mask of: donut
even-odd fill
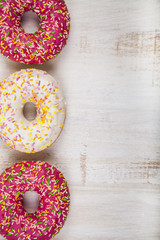
[[[66,44],[67,39],[69,34],[70,22],[70,17],[64,0],[0,0],[0,37],[1,41],[0,48],[0,52],[5,56],[14,61],[27,64],[40,64],[52,59],[58,55]],[[37,14],[40,22],[39,30],[34,33],[26,33],[25,31],[21,26],[21,18],[24,12],[31,11]]]
[[[21,152],[32,153],[38,152],[43,150],[50,146],[58,137],[64,125],[65,115],[65,101],[62,93],[59,88],[58,83],[46,72],[40,70],[32,69],[25,69],[14,73],[0,83],[0,136],[3,141],[13,149],[17,150]],[[23,110],[27,103],[32,103],[36,110],[36,116],[34,120],[30,121],[25,118]]]
[[[54,167],[49,164],[45,162],[36,161],[25,161],[23,162],[14,164],[12,167],[6,169],[0,176],[0,234],[8,240],[49,240],[58,233],[63,226],[66,219],[69,211],[70,199],[70,195],[68,186],[67,182],[61,172]],[[35,213],[29,213],[24,209],[23,204],[23,194],[28,191],[34,191],[38,193],[40,197],[40,203]]]

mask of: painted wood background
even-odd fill
[[[16,162],[24,160],[38,160],[47,161],[63,172],[69,183],[71,195],[71,206],[69,215],[63,230],[53,239],[61,240],[160,240],[160,0],[154,0],[72,0],[65,0],[71,15],[71,29],[68,44],[60,55],[54,60],[39,66],[34,67],[45,70],[56,78],[60,83],[67,101],[67,117],[64,129],[57,142],[51,147],[43,152],[29,155],[10,150],[4,143],[0,142],[0,172]],[[16,70],[29,67],[22,64],[15,63],[0,55],[0,81]]]

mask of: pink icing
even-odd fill
[[[0,5],[0,37],[1,41],[0,48],[0,52],[5,56],[17,62],[28,64],[39,64],[49,60],[57,56],[65,45],[68,37],[70,24],[70,19],[68,11],[65,2],[62,0],[1,0]],[[30,10],[34,11],[38,15],[40,22],[40,27],[38,31],[34,33],[25,33],[24,29],[20,25],[21,18],[24,12]]]
[[[59,172],[56,168],[45,162],[35,162],[33,161],[29,162],[25,161],[20,163],[17,163],[11,167],[6,169],[0,176],[0,234],[8,240],[49,240],[58,233],[63,226],[68,214],[69,208],[70,198],[68,186],[66,181],[60,171]],[[23,194],[27,191],[36,191],[40,196],[40,205],[35,213],[27,213],[23,207]]]

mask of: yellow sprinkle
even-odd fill
[[[52,106],[54,107],[58,107],[60,105],[58,104],[54,105]]]

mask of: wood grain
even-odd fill
[[[90,1],[86,0],[66,0],[71,16],[71,29],[68,44],[60,55],[54,60],[35,67],[45,70],[56,78],[60,83],[67,101],[67,117],[64,129],[57,142],[50,148],[40,153],[28,155],[11,150],[1,142],[0,147],[0,162],[1,172],[7,167],[18,161],[27,160],[38,160],[47,161],[57,167],[63,172],[69,183],[71,195],[71,207],[67,222],[62,230],[54,239],[59,240],[100,240],[160,240],[160,121],[160,1],[144,0],[121,0],[94,0]],[[0,56],[1,80],[13,72],[22,68],[33,67],[15,63]]]

